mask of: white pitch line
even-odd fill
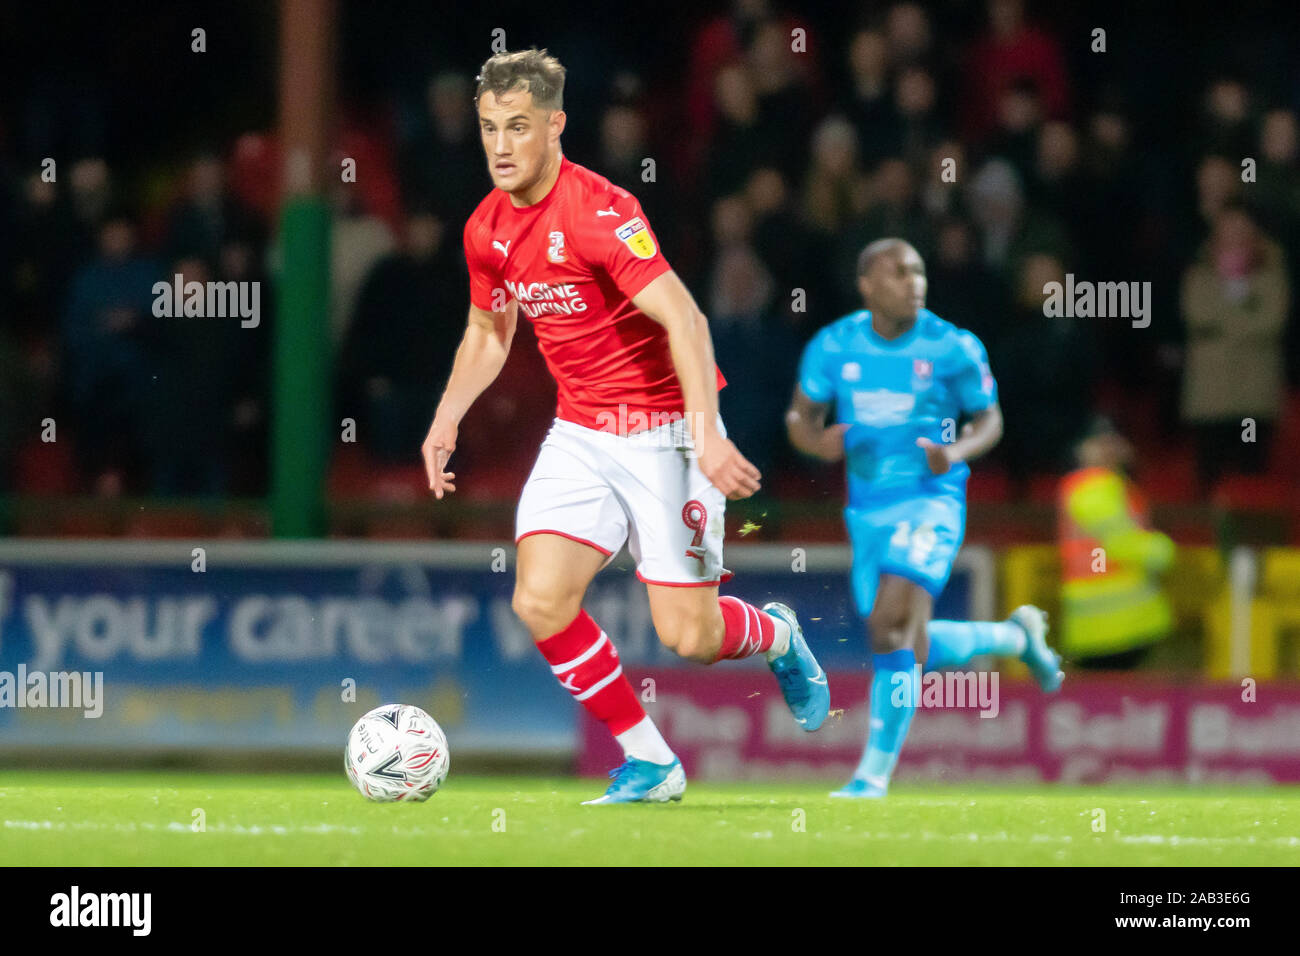
[[[129,823],[103,823],[87,821],[3,820],[3,828],[36,831],[106,831],[127,833],[142,832],[199,832],[244,835],[281,835],[344,833],[360,835],[366,832],[364,828],[325,824],[298,826],[266,825],[228,825],[219,823],[205,826],[202,830],[195,831],[190,824],[175,822],[159,824],[149,822]]]
[[[984,834],[974,832],[945,834],[926,831],[897,833],[873,831],[849,831],[853,836],[884,841],[897,840],[941,841],[967,843],[1043,843],[1088,846],[1109,842],[1128,845],[1209,846],[1271,846],[1300,848],[1300,837],[1209,837],[1201,836],[1100,834],[1079,839],[1067,834],[1037,834],[1017,835],[1002,831]],[[1,822],[5,829],[36,831],[58,831],[167,832],[172,833],[201,832],[238,835],[283,835],[344,833],[354,835],[377,832],[380,828],[374,828],[325,824],[285,826],[281,825],[230,825],[219,823],[208,825],[204,831],[193,831],[191,825],[178,822],[159,824],[149,822],[127,823],[102,823],[89,821],[5,820]],[[388,830],[395,835],[408,836],[446,835],[446,831],[392,826]],[[750,838],[770,838],[770,832],[749,834]]]

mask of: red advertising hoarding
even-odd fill
[[[1262,784],[1300,781],[1300,684],[1175,683],[1168,680],[1070,675],[1058,694],[1044,695],[1031,683],[1006,679],[988,683],[983,707],[972,693],[964,706],[923,706],[916,712],[895,780],[1054,781],[1085,784],[1122,781]],[[789,778],[847,779],[858,762],[866,735],[869,674],[831,673],[832,715],[817,733],[807,734],[794,724],[770,675],[763,668],[649,670],[631,675],[653,717],[694,780]],[[585,716],[580,720],[579,771],[600,775],[621,761],[620,751],[603,727]]]

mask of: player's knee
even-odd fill
[[[670,628],[659,631],[662,642],[680,656],[693,661],[709,664],[715,662],[722,643],[722,633],[723,625],[720,614],[716,621],[709,617],[701,618],[692,617],[680,619]]]
[[[870,633],[873,652],[879,654],[891,653],[898,650],[914,647],[915,639],[915,628],[905,615],[883,614],[869,619],[868,625]]]
[[[512,600],[512,609],[528,629],[535,640],[541,640],[559,632],[571,623],[580,610],[580,596],[549,593],[523,585],[517,585]]]

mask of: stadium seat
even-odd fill
[[[1173,565],[1165,578],[1165,590],[1170,600],[1175,618],[1179,625],[1190,624],[1200,627],[1204,626],[1211,606],[1226,585],[1226,570],[1221,552],[1213,546],[1180,546],[1176,550]]]
[[[1038,474],[1031,476],[1028,485],[1027,500],[1034,503],[1056,505],[1060,494],[1061,476],[1054,474]]]
[[[193,510],[170,507],[162,510],[145,510],[129,516],[123,529],[124,536],[135,538],[205,538],[209,536],[209,523],[202,513]]]
[[[15,490],[20,494],[47,495],[66,495],[75,493],[76,478],[72,442],[67,436],[56,442],[44,442],[35,437],[23,445],[18,451],[16,458]]]
[[[987,503],[1005,503],[1011,499],[1011,488],[1009,479],[1005,471],[1000,468],[981,465],[972,469],[967,485],[967,499],[970,504]]]
[[[1001,607],[1004,615],[1021,604],[1034,604],[1055,617],[1060,605],[1061,571],[1059,551],[1055,545],[1035,544],[1008,547],[1000,556]]]
[[[1195,457],[1189,448],[1176,445],[1168,446],[1162,445],[1159,456],[1150,456],[1139,463],[1137,470],[1137,483],[1152,504],[1184,504],[1196,501],[1198,495]]]
[[[1282,477],[1271,474],[1258,475],[1229,475],[1220,480],[1213,490],[1212,499],[1215,506],[1227,510],[1258,511],[1286,511],[1290,503],[1289,499],[1294,496],[1294,488],[1290,488]]]
[[[1261,556],[1260,597],[1271,605],[1277,631],[1276,639],[1281,647],[1289,643],[1293,650],[1300,650],[1300,548],[1265,548]],[[1292,660],[1296,675],[1300,677],[1300,654],[1294,654]]]
[[[1234,620],[1231,591],[1225,587],[1209,608],[1205,640],[1205,656],[1207,675],[1213,680],[1233,680],[1249,677],[1259,680],[1270,680],[1277,676],[1278,668],[1277,619],[1273,602],[1266,599],[1255,599],[1248,602],[1249,612],[1247,619]],[[1248,646],[1240,661],[1234,663],[1232,652],[1234,626],[1246,627]]]

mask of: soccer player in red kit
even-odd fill
[[[455,489],[455,475],[446,470],[464,414],[502,369],[520,313],[533,323],[545,362],[558,383],[558,411],[522,493],[516,519],[517,573],[513,606],[560,682],[620,742],[626,757],[605,794],[591,803],[678,800],[686,787],[683,769],[622,672],[615,645],[580,605],[590,582],[626,542],[647,587],[652,620],[661,641],[681,656],[706,664],[763,652],[797,721],[809,732],[822,725],[830,705],[825,675],[809,650],[793,610],[773,602],[760,610],[732,596],[718,597],[718,584],[731,576],[721,565],[725,500],[746,498],[758,490],[760,474],[727,438],[718,412],[717,391],[725,383],[715,364],[707,321],[664,257],[635,197],[561,154],[563,68],[555,58],[535,49],[492,56],[481,68],[476,96],[483,145],[494,187],[469,218],[463,236],[471,289],[468,325],[422,450],[431,488],[437,498]]]

